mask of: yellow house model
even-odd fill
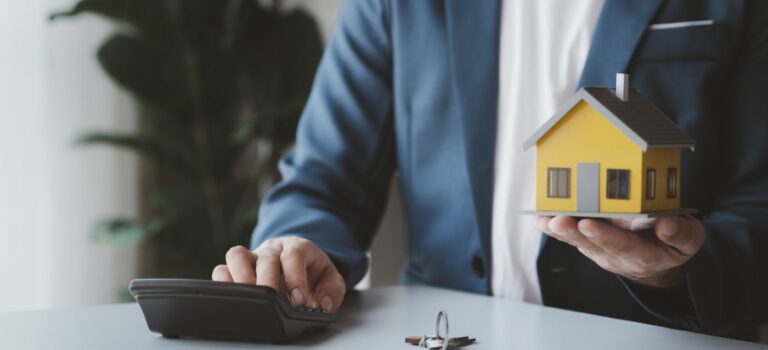
[[[691,213],[696,210],[680,209],[680,148],[693,149],[695,142],[670,119],[636,90],[629,90],[628,75],[617,74],[616,90],[608,88],[582,88],[553,116],[525,142],[524,149],[536,146],[536,215],[567,215],[585,217],[650,217]]]

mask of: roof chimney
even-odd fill
[[[620,100],[625,102],[628,101],[629,93],[629,75],[624,73],[617,73],[616,78],[616,85],[615,94]]]

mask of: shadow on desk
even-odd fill
[[[322,332],[308,335],[291,345],[302,345],[313,346],[328,342],[332,338],[339,335],[344,328],[344,332],[354,332],[354,329],[364,324],[359,313],[349,310],[360,310],[364,303],[366,310],[374,310],[384,306],[385,302],[383,298],[377,294],[370,294],[361,293],[354,289],[346,294],[342,306],[339,311],[339,320],[335,322]]]

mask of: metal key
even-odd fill
[[[427,348],[437,348],[442,347],[443,338],[438,338],[433,335],[427,335],[423,336],[410,336],[405,338],[405,342],[412,345],[419,346],[424,341],[428,345]],[[467,336],[463,336],[461,337],[450,338],[448,346],[451,347],[458,347],[472,344],[472,343],[476,342],[476,338],[471,338]]]
[[[405,342],[410,344],[415,345],[429,349],[440,349],[445,350],[451,347],[455,347],[467,345],[474,343],[477,339],[466,337],[467,336],[452,338],[449,335],[449,327],[447,313],[440,311],[437,318],[436,325],[436,335],[415,336],[407,337],[405,338]],[[440,332],[440,326],[443,319],[445,322],[444,332],[445,338],[441,337]]]

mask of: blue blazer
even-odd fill
[[[347,0],[319,67],[314,85],[299,125],[295,149],[279,163],[283,178],[265,198],[252,242],[254,247],[267,238],[295,234],[312,240],[331,256],[351,287],[366,273],[366,253],[381,217],[390,179],[397,172],[407,220],[408,259],[402,274],[404,281],[488,294],[491,256],[491,223],[497,107],[500,0]],[[639,287],[598,267],[571,247],[550,239],[543,239],[537,267],[545,305],[733,337],[754,338],[757,319],[759,274],[766,262],[758,260],[757,250],[768,229],[768,0],[606,0],[579,86],[612,86],[617,72],[631,73],[632,84],[697,140],[696,152],[683,152],[682,195],[684,207],[698,207],[707,238],[702,250],[685,265],[688,285],[678,290],[663,291]],[[650,31],[650,24],[712,19],[714,24]]]

